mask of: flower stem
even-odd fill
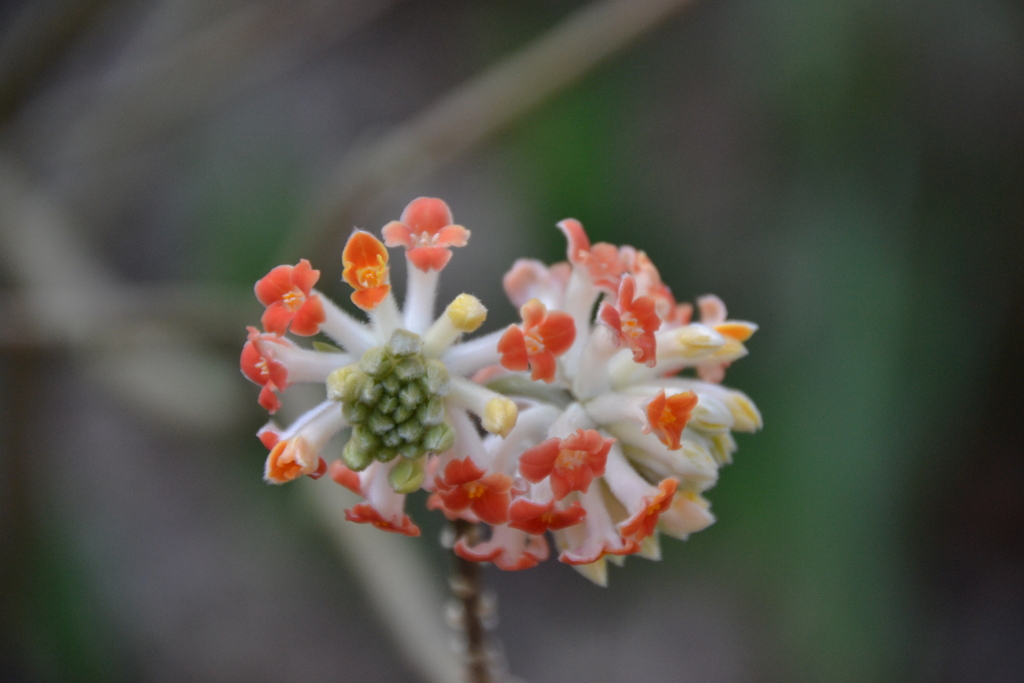
[[[466,635],[466,653],[467,681],[471,683],[493,683],[486,644],[486,630],[481,618],[482,596],[481,573],[479,563],[470,561],[453,554],[451,588],[454,595],[461,603],[461,621]],[[456,539],[465,537],[470,545],[475,544],[478,533],[476,525],[463,520],[454,521]]]

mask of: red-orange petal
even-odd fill
[[[553,382],[556,376],[557,368],[557,363],[554,355],[550,350],[545,350],[535,354],[529,354],[529,359],[531,371],[531,380],[536,381],[540,380],[549,383]]]
[[[264,447],[270,450],[280,441],[280,436],[272,422],[262,428],[257,432],[257,436],[260,440]]]
[[[574,263],[582,263],[586,256],[590,250],[590,241],[586,234],[580,221],[572,218],[567,218],[557,224],[565,235],[568,243],[567,248],[567,257],[570,262]]]
[[[313,472],[308,474],[307,476],[314,480],[321,478],[327,471],[328,467],[326,461],[321,457],[319,460],[317,469]]]
[[[520,313],[523,324],[523,328],[525,332],[529,333],[538,325],[542,322],[547,314],[547,309],[545,305],[537,299],[531,299],[520,307]]]
[[[332,462],[328,470],[331,479],[340,485],[359,495],[362,495],[361,484],[360,479],[358,474],[345,466],[342,461],[337,460]]]
[[[559,561],[571,565],[578,565],[589,564],[598,560],[607,555],[629,555],[637,553],[641,548],[640,543],[634,540],[628,539],[624,539],[624,546],[620,548],[612,548],[607,542],[603,544],[601,548],[597,550],[591,555],[584,556],[573,550],[568,550],[561,553],[559,557]]]
[[[418,247],[407,250],[407,256],[410,262],[418,269],[423,272],[427,272],[431,270],[440,271],[446,266],[452,255],[450,250],[440,246],[433,246],[429,247]]]
[[[245,377],[254,383],[262,386],[266,384],[269,379],[268,375],[264,373],[262,369],[259,365],[263,359],[252,340],[245,342],[240,357],[240,367],[242,372]]]
[[[291,282],[300,289],[304,294],[308,296],[311,289],[319,279],[320,271],[312,269],[310,262],[302,258],[291,272]]]
[[[460,225],[448,225],[441,229],[437,234],[435,238],[435,244],[439,247],[465,247],[470,236],[470,231]]]
[[[556,437],[545,440],[540,444],[523,452],[518,460],[519,472],[524,478],[533,483],[539,483],[553,471],[554,463],[559,453],[561,440]]]
[[[290,265],[280,265],[275,267],[265,276],[256,282],[254,289],[257,299],[262,305],[267,306],[282,299],[285,294],[293,289],[292,272],[295,267]]]
[[[555,503],[553,499],[545,503],[539,503],[523,498],[518,498],[509,506],[509,526],[538,536],[548,530],[559,530],[579,523],[587,513],[577,501],[564,510],[558,510],[554,508]]]
[[[282,301],[275,301],[268,306],[261,317],[261,323],[267,332],[284,336],[288,330],[289,325],[294,317],[294,313]]]
[[[522,329],[516,325],[510,325],[499,340],[497,347],[500,357],[501,366],[512,371],[526,371],[529,367],[529,358]]]
[[[424,232],[434,236],[438,231],[452,223],[452,215],[447,203],[438,198],[420,197],[411,201],[402,212],[401,222],[407,225],[415,235]]]
[[[494,490],[489,490],[481,496],[472,500],[469,507],[482,521],[492,525],[505,524],[508,520],[508,510],[511,500],[511,495],[508,490],[501,492]],[[509,478],[509,487],[512,480],[505,475],[497,475]]]
[[[392,221],[383,227],[381,232],[386,246],[391,247],[403,246],[407,248],[412,248],[417,244],[409,226],[399,221]]]
[[[432,493],[427,500],[426,506],[428,510],[441,510],[447,519],[451,521],[462,519],[471,523],[478,523],[481,521],[472,511],[467,508],[460,511],[453,511],[446,507],[442,498],[438,493]]]
[[[268,384],[261,389],[258,399],[258,404],[271,414],[275,413],[282,406],[279,398],[274,392],[272,387]]]
[[[653,534],[659,517],[662,512],[670,507],[679,482],[673,478],[666,478],[659,483],[658,490],[650,499],[645,501],[645,507],[637,512],[634,516],[619,525],[619,531],[624,538],[629,538],[639,542]]]
[[[360,503],[345,512],[346,520],[358,523],[368,523],[384,531],[403,534],[408,536],[415,537],[420,535],[420,530],[411,520],[408,515],[403,515],[399,523],[397,524],[383,518],[377,510],[367,503]]]
[[[474,562],[492,562],[503,553],[503,548],[499,547],[488,547],[489,543],[482,543],[475,546],[471,547],[465,542],[465,538],[460,538],[456,543],[453,549],[456,555],[463,559]]]
[[[485,471],[477,466],[469,456],[463,459],[450,461],[446,466],[443,472],[442,479],[443,485],[449,487],[457,486],[481,479],[485,475]]]
[[[543,320],[537,325],[536,330],[546,349],[556,356],[560,356],[571,348],[576,333],[574,319],[568,314],[561,311],[548,311]]]
[[[681,434],[689,419],[692,410],[698,402],[697,396],[691,391],[683,392],[667,398],[664,389],[646,405],[646,413],[648,421],[647,430],[652,432],[671,450],[679,450],[681,446]]]
[[[383,285],[383,286],[360,290],[355,291],[351,296],[351,300],[359,307],[364,310],[369,311],[375,309],[386,297],[391,289],[390,285]]]
[[[326,319],[326,315],[320,297],[316,294],[307,299],[295,314],[291,321],[290,330],[293,334],[301,336],[311,336],[319,332],[319,327]]]

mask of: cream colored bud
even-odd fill
[[[491,433],[497,434],[503,437],[507,436],[516,423],[518,416],[518,409],[513,401],[504,397],[497,397],[487,401],[481,416],[484,429]]]
[[[726,403],[734,419],[734,430],[742,432],[755,432],[762,428],[763,424],[762,417],[758,409],[751,399],[741,392],[733,390],[727,398]]]
[[[477,297],[463,293],[454,299],[447,307],[446,314],[456,329],[465,333],[473,332],[481,326],[486,319],[487,310]]]

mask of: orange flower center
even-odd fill
[[[387,267],[382,257],[378,256],[376,264],[358,268],[356,278],[362,288],[373,288],[381,286],[384,282],[387,272]]]
[[[543,352],[545,348],[543,341],[532,332],[531,332],[524,335],[528,355],[535,355]]]
[[[468,498],[475,499],[482,497],[486,491],[486,487],[478,481],[471,482],[464,485]]]
[[[629,312],[626,312],[621,315],[622,332],[627,335],[633,338],[637,338],[645,332],[639,322],[633,314]]]
[[[663,427],[667,427],[676,423],[676,419],[675,415],[667,406],[662,412],[658,420],[659,426]]]
[[[589,452],[582,450],[567,450],[561,450],[558,456],[557,456],[554,469],[560,473],[575,470],[585,464]]]
[[[265,358],[261,357],[259,361],[254,365],[258,369],[261,377],[269,377],[269,369],[267,360]]]
[[[294,312],[305,302],[305,296],[299,289],[293,289],[283,295],[282,300],[283,304],[289,311]]]
[[[289,442],[281,442],[273,449],[278,452],[276,457],[272,454],[271,472],[280,480],[289,481],[298,477],[301,473],[302,467],[295,459],[295,454],[287,447]]]

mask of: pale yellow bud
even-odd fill
[[[484,429],[491,433],[497,434],[503,437],[507,436],[516,423],[518,416],[518,409],[513,401],[504,397],[496,397],[487,401],[481,416]]]
[[[469,333],[478,329],[486,319],[487,310],[477,297],[463,293],[454,299],[447,307],[446,314],[455,328],[464,333]]]

